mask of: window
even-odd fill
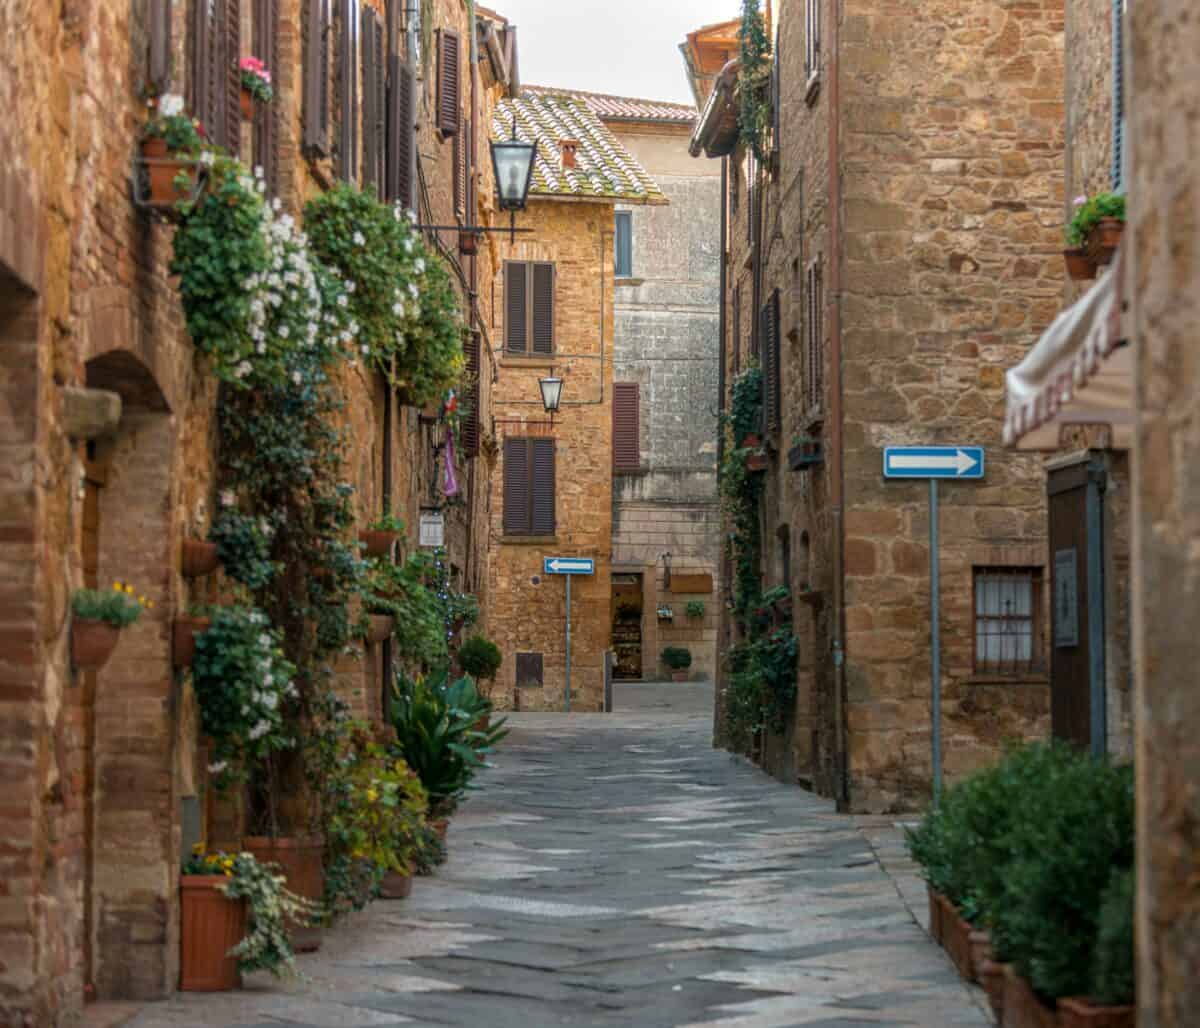
[[[474,330],[469,333],[465,350],[466,365],[465,370],[465,385],[462,396],[460,426],[460,437],[462,453],[468,459],[480,456],[480,419],[482,356],[481,331]]]
[[[618,382],[613,385],[613,469],[620,471],[637,471],[640,467],[640,400],[638,383]]]
[[[813,94],[813,88],[819,77],[821,45],[820,28],[821,13],[820,8],[821,0],[805,0],[805,36],[806,40],[805,59],[805,71],[809,86],[809,99]]]
[[[823,333],[824,309],[822,271],[820,258],[810,261],[806,276],[806,295],[807,299],[803,362],[804,368],[804,403],[809,411],[820,410],[823,405]]]
[[[503,530],[505,535],[553,535],[555,530],[555,441],[551,438],[518,438],[505,439],[503,459]]]
[[[362,10],[362,93],[363,97],[362,178],[364,187],[374,187],[382,197],[385,178],[386,132],[386,58],[384,24],[373,8],[365,5]]]
[[[257,104],[253,121],[253,163],[263,168],[267,194],[272,197],[279,194],[279,133],[277,124],[279,104]],[[275,69],[280,64],[279,31],[279,0],[253,0],[253,53],[261,58],[269,69]]]
[[[780,293],[776,288],[760,312],[759,325],[760,350],[763,375],[763,406],[765,426],[768,432],[778,431],[781,423],[781,354],[779,325]]]
[[[614,274],[618,278],[627,278],[633,276],[632,263],[632,212],[618,211],[615,215],[615,232],[614,236],[615,252],[614,258],[615,266]]]
[[[147,12],[148,28],[148,61],[147,74],[148,84],[156,96],[170,91],[171,80],[171,0],[149,0]]]
[[[555,291],[555,265],[551,263],[527,262],[505,262],[505,345],[508,352],[522,354],[550,354],[554,352]]]
[[[444,136],[454,136],[459,132],[461,120],[460,79],[460,40],[457,33],[444,29],[439,31],[437,88],[437,127]]]
[[[1042,670],[1041,611],[1042,570],[1038,568],[975,568],[974,576],[975,672],[984,674],[1018,675]]]
[[[542,686],[544,682],[543,653],[517,652],[515,661],[516,681],[516,686]]]
[[[414,167],[415,79],[413,72],[398,56],[392,55],[388,60],[387,104],[386,119],[386,179],[385,198],[409,210],[415,207],[412,184]]]
[[[205,126],[210,139],[236,156],[240,148],[241,128],[240,97],[241,89],[239,67],[241,14],[239,0],[193,0],[192,49],[192,112]]]

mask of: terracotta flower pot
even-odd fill
[[[142,141],[142,155],[145,161],[149,184],[149,193],[148,202],[151,206],[168,208],[188,195],[195,178],[195,172],[190,163],[170,157],[165,139],[151,138]],[[182,170],[189,175],[189,184],[183,188],[176,186],[175,180]]]
[[[672,669],[671,673],[672,681],[679,683],[687,683],[689,676],[689,671],[686,669]]]
[[[747,457],[746,464],[746,469],[751,472],[761,472],[767,470],[768,463],[766,455],[761,453],[752,453]]]
[[[384,877],[380,887],[380,896],[385,899],[405,899],[412,893],[413,881],[411,874],[394,871],[389,871]]]
[[[359,533],[359,541],[364,545],[366,555],[374,557],[384,556],[388,554],[399,533],[392,531],[364,530]]]
[[[396,620],[390,615],[370,614],[369,619],[369,626],[365,638],[369,644],[378,644],[392,635]]]
[[[943,935],[941,894],[935,890],[927,882],[927,891],[929,922],[929,933],[932,939],[941,945]]]
[[[1060,1028],[1060,1022],[1056,1011],[1042,1002],[1029,984],[1019,973],[1013,965],[1006,965],[1006,972],[1003,1008],[1003,1028]]]
[[[476,255],[478,251],[478,234],[474,232],[463,232],[459,231],[459,251],[461,255],[472,256]]]
[[[255,102],[253,96],[248,88],[243,86],[240,93],[240,110],[243,119],[248,121],[253,119]]]
[[[1088,233],[1086,248],[1088,256],[1095,264],[1103,266],[1109,264],[1120,244],[1124,229],[1124,222],[1118,218],[1105,217]]]
[[[71,639],[71,649],[72,661],[76,667],[83,669],[96,670],[102,667],[109,659],[120,637],[120,628],[106,621],[75,617],[72,622]]]
[[[245,900],[230,900],[216,887],[227,880],[223,875],[182,875],[181,880],[181,952],[180,989],[184,991],[225,991],[239,988],[241,981],[236,959],[227,955],[230,949],[241,941],[245,934],[247,915]]]
[[[190,667],[193,663],[196,649],[196,638],[211,626],[211,619],[207,617],[181,616],[174,619],[172,642],[173,664],[176,668]]]
[[[185,539],[182,544],[181,565],[181,573],[188,578],[195,578],[210,574],[218,568],[219,564],[217,547],[215,543],[191,539]]]
[[[1096,279],[1096,266],[1083,248],[1063,250],[1063,255],[1068,277],[1075,281],[1084,281]]]
[[[297,837],[247,837],[242,840],[243,849],[250,852],[260,863],[277,863],[285,876],[287,888],[300,896],[319,904],[323,901],[324,884],[323,875],[323,839],[319,836]],[[295,952],[311,952],[320,948],[322,929],[289,921],[289,939]]]
[[[1064,1028],[1136,1028],[1136,1007],[1131,1005],[1114,1007],[1093,1005],[1087,998],[1080,997],[1058,999],[1057,1005],[1059,1024]]]
[[[740,443],[740,447],[753,449],[758,448],[761,444],[761,438],[758,434],[750,433],[743,437]]]
[[[978,979],[988,995],[989,1002],[998,1023],[1003,1023],[1004,999],[1006,987],[1008,965],[988,959],[984,961],[982,965],[978,970]]]

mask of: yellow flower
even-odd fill
[[[203,841],[193,844],[192,848],[192,852],[197,855],[199,855],[203,853],[205,849],[205,845]]]
[[[366,791],[366,795],[368,802],[373,803],[377,801],[379,793],[373,788],[368,788]]]
[[[148,600],[145,605],[148,609],[152,609],[154,606],[154,601],[152,600]]]
[[[113,581],[113,590],[119,592],[123,591],[123,584],[119,581]]]
[[[131,584],[125,585],[125,592],[129,595],[134,595],[134,588]]]

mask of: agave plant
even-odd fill
[[[391,713],[398,753],[417,774],[429,796],[431,817],[440,817],[452,813],[484,763],[486,755],[507,733],[503,719],[485,729],[476,725],[492,711],[492,703],[480,694],[471,678],[466,675],[452,682],[445,671],[436,676],[409,678],[402,672],[397,673]]]

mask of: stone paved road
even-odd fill
[[[747,764],[710,747],[710,694],[705,686],[624,686],[614,715],[520,715],[491,772],[451,824],[449,861],[434,878],[420,879],[406,902],[382,901],[332,931],[320,953],[300,959],[310,981],[285,985],[255,978],[242,993],[187,997],[147,1007],[129,1023],[138,1028],[237,1026],[247,1028],[431,1025],[520,1028],[557,1025],[738,1028],[896,1026],[944,1027],[989,1025],[977,1002],[917,923],[875,854],[896,838],[876,825],[873,836],[804,791],[775,782]]]

